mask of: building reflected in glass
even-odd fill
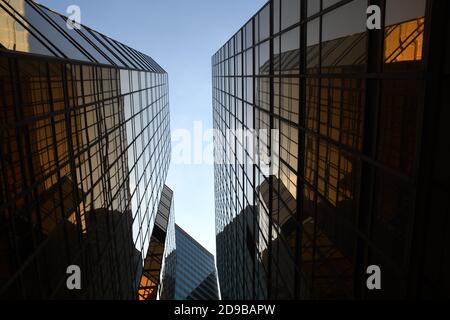
[[[80,29],[68,28],[64,17],[32,1],[24,0],[5,1],[0,0],[0,122],[0,297],[5,298],[26,298],[135,299],[152,236],[170,159],[170,143],[168,81],[167,73],[148,56],[91,29],[82,25]],[[81,268],[82,290],[68,290],[66,286],[66,267],[77,264]]]
[[[430,0],[402,1],[274,0],[269,2],[236,33],[212,58],[214,127],[220,132],[215,141],[215,155],[226,155],[227,163],[217,161],[215,167],[216,221],[218,274],[222,298],[227,299],[255,299],[448,297],[449,277],[445,272],[450,266],[443,239],[450,229],[446,199],[449,194],[448,144],[440,137],[449,118],[444,106],[448,100],[449,48],[442,44],[450,36],[448,24],[441,28],[437,26],[447,20],[440,10],[448,9],[448,4]],[[267,174],[264,159],[254,159],[238,136],[227,135],[227,130],[277,129],[279,140],[256,138],[257,147],[269,150],[279,166]],[[379,4],[382,8],[383,29],[370,31],[366,27],[368,4]],[[377,264],[382,270],[382,290],[369,291],[366,286],[366,268]]]

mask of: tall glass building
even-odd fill
[[[170,251],[170,237],[166,235],[170,232],[173,232],[174,222],[173,192],[168,186],[164,185],[157,214],[150,241],[150,243],[144,263],[144,267],[141,278],[139,287],[138,296],[138,300],[156,300],[161,286],[161,274],[164,262],[164,258],[167,256],[166,252]]]
[[[165,300],[219,300],[216,268],[214,262],[214,256],[180,227],[175,224],[172,230],[168,230],[168,246],[165,255],[160,295],[160,299]]]
[[[223,299],[301,299],[305,298],[342,299],[450,297],[450,262],[447,243],[450,226],[448,200],[450,183],[449,154],[446,125],[450,119],[449,108],[450,25],[445,13],[450,12],[449,1],[427,0],[270,0],[212,57],[213,81],[213,113],[215,134],[215,191],[218,276]],[[366,284],[368,268],[371,264],[381,268],[381,290],[369,290]],[[369,30],[367,8],[376,4],[381,11],[381,29]]]
[[[0,0],[0,294],[1,298],[30,298],[135,299],[153,231],[170,159],[170,143],[168,81],[167,73],[148,56],[85,26],[67,22],[67,18],[29,0]],[[81,290],[68,290],[66,269],[71,265],[78,265],[81,271]]]

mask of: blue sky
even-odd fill
[[[169,74],[171,121],[171,130],[182,129],[193,130],[194,121],[202,121],[204,130],[212,127],[211,76],[211,56],[268,0],[93,0],[39,0],[39,2],[61,13],[65,13],[69,5],[78,5],[81,9],[82,23],[149,55],[159,63]],[[179,165],[172,163],[167,183],[174,191],[176,222],[215,255],[214,173],[212,165]]]

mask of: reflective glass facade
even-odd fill
[[[177,224],[168,237],[172,237],[170,248],[167,252],[164,264],[164,271],[162,279],[162,285],[160,297],[163,300],[217,300],[219,297],[218,293],[216,268],[214,262],[214,256],[209,252],[181,228]]]
[[[168,232],[172,232],[174,225],[173,198],[173,191],[165,185],[163,189],[157,214],[151,237],[150,243],[144,263],[144,269],[141,277],[138,294],[138,300],[156,300],[158,296],[158,292],[160,288],[161,280],[161,273],[166,253],[170,248],[169,242],[171,241],[167,235]]]
[[[404,0],[271,0],[253,17],[212,57],[214,126],[218,133],[215,138],[215,157],[226,155],[226,164],[222,158],[215,164],[216,221],[218,273],[222,299],[383,298],[448,296],[449,276],[444,273],[450,266],[445,243],[449,231],[448,208],[444,200],[449,194],[449,168],[442,164],[448,160],[448,149],[439,138],[449,118],[444,106],[448,101],[448,50],[449,25],[442,11],[448,12],[448,1]],[[270,156],[278,164],[271,173],[261,169],[268,164],[264,158],[253,158],[237,129],[251,130],[270,129],[268,135],[279,134],[277,139],[254,138],[258,149],[270,150]],[[368,291],[366,287],[366,267],[377,264],[382,270],[383,290]],[[368,30],[366,8],[372,4],[379,5],[382,15],[382,30]]]
[[[170,160],[170,140],[168,86],[168,75],[149,57],[84,26],[79,29],[67,29],[65,18],[31,1],[0,1],[0,6],[0,242],[0,297],[5,298],[60,298],[135,299],[150,241]],[[66,267],[77,264],[81,268],[82,290],[69,291],[66,286]]]

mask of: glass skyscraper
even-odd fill
[[[162,283],[160,297],[163,300],[218,300],[219,296],[217,284],[217,277],[216,268],[214,262],[214,256],[209,252],[181,228],[175,224],[173,229],[168,232],[169,242],[166,250],[162,278]]]
[[[271,0],[252,17],[212,58],[213,80],[213,113],[215,134],[215,192],[218,278],[223,299],[384,298],[448,297],[450,288],[448,242],[450,228],[448,200],[449,192],[449,146],[445,139],[448,120],[450,35],[448,22],[449,2],[436,0]],[[372,264],[381,268],[382,290],[369,290],[366,285],[367,269]],[[381,10],[381,29],[369,30],[366,26],[368,5],[377,5]]]
[[[170,247],[168,233],[173,231],[174,225],[173,192],[166,184],[163,189],[155,223],[153,229],[149,248],[144,263],[144,270],[143,270],[139,287],[138,296],[139,300],[156,300],[161,286],[161,274],[166,250],[168,251]]]
[[[151,240],[158,221],[157,214],[170,160],[170,143],[168,81],[167,73],[150,57],[87,27],[70,24],[65,17],[29,0],[0,0],[0,297],[46,299],[53,298],[112,299],[135,299]],[[82,290],[68,290],[66,268],[75,264],[81,268]]]

